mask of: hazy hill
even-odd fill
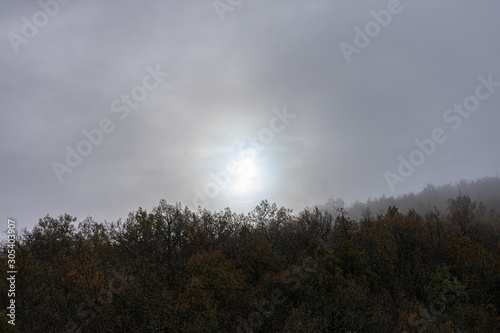
[[[350,217],[356,220],[362,217],[364,210],[368,209],[374,215],[386,213],[388,207],[392,205],[398,207],[400,212],[406,212],[411,208],[415,209],[418,213],[423,214],[428,211],[437,209],[444,213],[446,212],[448,205],[447,201],[451,198],[457,197],[459,193],[470,196],[473,201],[481,202],[486,206],[488,210],[494,210],[500,212],[500,177],[484,177],[476,180],[462,180],[454,184],[447,184],[438,186],[429,184],[419,193],[411,193],[396,197],[387,197],[383,196],[379,198],[369,199],[365,202],[356,202],[350,205],[346,205],[342,199],[330,198],[321,208],[333,213],[339,208],[343,208],[347,210]]]

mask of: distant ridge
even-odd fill
[[[450,183],[442,185],[435,185],[429,184],[420,192],[416,194],[412,193],[401,195],[397,197],[388,197],[384,196],[373,199],[369,198],[366,202],[357,201],[350,205],[346,205],[342,199],[335,198],[331,198],[324,204],[318,207],[335,214],[338,208],[342,208],[346,210],[351,218],[357,220],[361,218],[364,210],[368,209],[374,215],[386,213],[388,206],[396,206],[400,212],[405,213],[411,208],[415,209],[418,213],[423,214],[436,208],[441,212],[446,213],[448,205],[448,200],[456,197],[460,194],[469,196],[473,201],[482,202],[487,208],[488,211],[493,210],[500,213],[500,179],[497,175],[496,177],[485,177],[474,180],[461,180],[455,183]]]

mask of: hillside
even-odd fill
[[[338,208],[344,208],[352,219],[360,219],[363,215],[364,211],[369,212],[374,215],[385,213],[390,206],[395,206],[402,212],[407,212],[413,208],[417,213],[422,214],[436,209],[445,214],[449,206],[448,200],[462,194],[467,195],[474,201],[484,204],[485,208],[488,212],[492,210],[500,212],[500,177],[484,177],[476,180],[462,180],[456,183],[452,184],[451,183],[437,186],[429,184],[422,191],[415,194],[411,193],[396,197],[387,197],[383,196],[379,198],[369,199],[365,202],[361,202],[357,201],[350,205],[346,205],[342,199],[331,198],[325,204],[317,206],[335,215]]]
[[[0,274],[0,289],[7,291],[0,295],[0,326],[1,332],[328,332],[493,332],[499,329],[500,295],[500,214],[485,210],[483,204],[463,194],[449,198],[446,214],[431,210],[422,215],[411,209],[407,213],[393,206],[377,216],[366,214],[361,220],[352,220],[344,209],[335,216],[318,208],[304,210],[293,216],[289,209],[264,201],[247,215],[233,214],[229,208],[221,212],[193,211],[178,204],[172,205],[163,200],[149,212],[141,208],[130,213],[124,221],[98,222],[89,217],[76,224],[78,218],[65,214],[55,218],[48,215],[40,219],[34,230],[21,232],[15,241],[3,244],[0,262],[18,272],[7,274],[5,268]],[[444,187],[397,199],[395,203],[429,202],[433,194],[438,204],[446,191],[456,191],[457,187]],[[495,195],[487,191],[498,179],[467,183],[470,189],[483,191],[477,195]],[[375,203],[381,205],[388,203],[380,198]],[[15,291],[15,303],[8,302]]]

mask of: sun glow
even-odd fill
[[[255,161],[253,158],[241,155],[237,162],[238,166],[237,173],[234,179],[232,190],[233,194],[241,195],[250,193],[256,190],[258,186],[257,182],[258,178],[258,169]]]

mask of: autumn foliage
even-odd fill
[[[360,220],[352,220],[346,211],[340,209],[335,216],[318,208],[305,210],[295,215],[289,210],[264,201],[247,215],[238,215],[227,209],[220,212],[192,211],[177,204],[172,206],[163,200],[149,212],[141,208],[133,212],[123,221],[104,223],[88,218],[80,222],[70,215],[42,218],[33,230],[20,233],[16,244],[18,305],[16,326],[8,325],[5,313],[0,316],[0,331],[6,332],[500,332],[500,214],[488,210],[464,194],[450,200],[447,212],[432,210],[422,215],[411,209],[403,213],[393,206],[377,217],[367,213]],[[8,301],[7,294],[3,291],[0,295],[1,308],[5,309]],[[7,287],[5,268],[0,283],[4,291]],[[6,265],[5,247],[0,259]]]

